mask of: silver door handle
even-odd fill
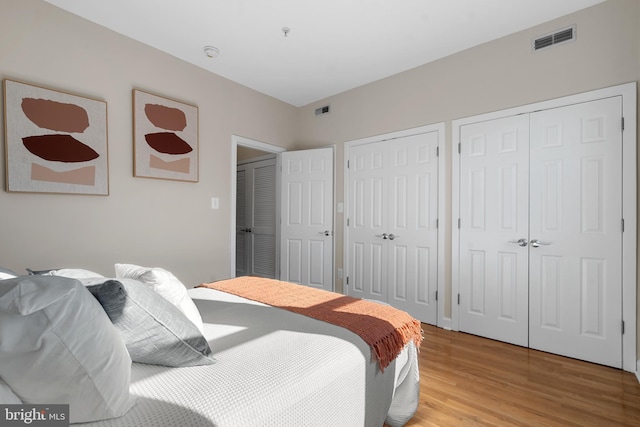
[[[329,236],[331,235],[331,231],[327,230],[323,231],[320,231],[319,234],[321,234],[325,236]]]
[[[375,235],[375,237],[380,237],[385,240],[389,237],[388,236],[387,233],[384,233],[380,235]]]
[[[399,238],[399,236],[395,235],[391,233],[391,234],[388,235],[388,239],[391,240],[393,240]]]
[[[517,244],[522,247],[526,247],[528,243],[526,238],[521,238],[517,240],[511,240],[507,242],[509,243],[513,243]]]
[[[551,243],[549,242],[544,242],[537,239],[532,239],[530,242],[531,246],[536,248],[542,246],[551,245]]]

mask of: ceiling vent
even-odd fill
[[[330,112],[330,106],[328,105],[321,107],[315,109],[315,116],[319,116],[327,114]]]
[[[532,47],[534,52],[537,51],[549,48],[558,44],[576,40],[576,27],[574,24],[573,26],[560,30],[551,34],[545,35],[537,38],[533,40],[533,45]]]

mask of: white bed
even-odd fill
[[[101,427],[164,426],[211,426],[226,427],[249,426],[382,426],[385,421],[392,426],[403,426],[417,409],[419,390],[419,377],[415,347],[412,342],[382,374],[377,363],[371,360],[371,350],[357,335],[343,328],[211,289],[198,288],[188,290],[203,318],[204,332],[216,360],[214,365],[178,368],[133,363],[131,392],[137,397],[137,404],[124,416],[114,419],[77,425]]]
[[[368,344],[348,329],[217,290],[204,288],[186,289],[175,277],[165,270],[119,265],[140,276],[114,279],[101,277],[73,278],[58,270],[59,276],[12,276],[0,278],[0,403],[71,403],[71,418],[84,422],[73,425],[98,427],[241,426],[281,427],[294,426],[402,426],[413,416],[419,402],[419,376],[417,352],[414,342],[409,342],[395,360],[382,371]],[[130,362],[144,357],[153,359],[160,352],[160,364]],[[156,326],[166,340],[147,336]],[[162,366],[177,357],[185,359],[174,367]],[[116,312],[129,324],[119,324],[112,309],[125,310]],[[191,338],[205,346],[196,352]],[[193,363],[183,357],[198,356]],[[100,289],[118,293],[100,294]],[[177,343],[155,347],[160,342]],[[178,346],[187,352],[176,354]]]

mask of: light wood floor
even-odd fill
[[[419,410],[406,427],[441,426],[625,426],[640,426],[640,385],[634,374],[619,370],[507,344],[459,332],[453,332],[423,324],[425,335],[420,354],[421,395]]]

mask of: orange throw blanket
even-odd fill
[[[382,371],[391,363],[409,342],[413,341],[418,349],[422,340],[421,324],[405,312],[386,305],[283,281],[253,277],[240,277],[238,278],[203,284],[197,286],[214,289],[314,318],[348,329],[358,335],[371,347],[373,355],[377,360]]]

